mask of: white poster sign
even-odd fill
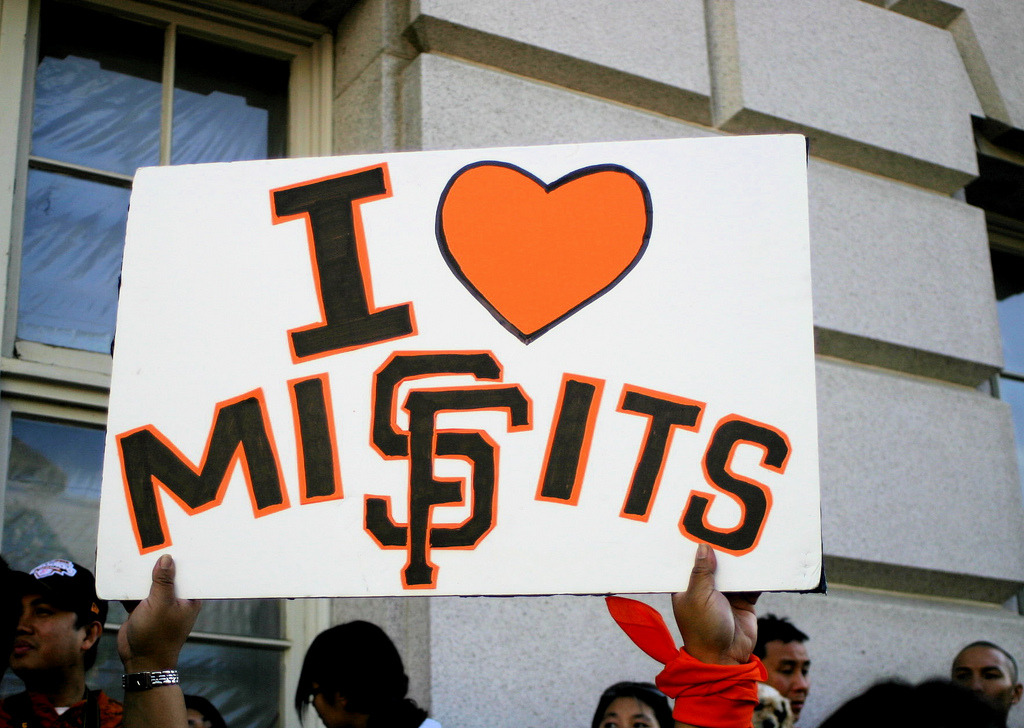
[[[749,590],[813,589],[820,582],[821,554],[805,146],[802,136],[761,136],[384,154],[141,169],[133,187],[120,297],[103,479],[97,576],[104,597],[144,596],[153,560],[166,551],[175,555],[182,594],[205,598],[437,594],[534,594],[673,591],[683,587],[697,542],[718,549],[722,588]]]

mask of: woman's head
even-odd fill
[[[600,699],[592,721],[592,728],[672,728],[674,722],[667,698],[651,683],[621,682],[606,689]]]
[[[405,699],[408,688],[408,679],[399,653],[384,631],[370,622],[355,621],[329,628],[317,636],[307,650],[300,674],[295,696],[295,706],[301,718],[307,705],[315,702],[318,694],[328,707],[340,705],[349,713],[376,716],[392,714],[402,706],[412,703]]]
[[[226,728],[226,724],[219,712],[206,698],[196,695],[184,695],[187,717],[190,728]]]

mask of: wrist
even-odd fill
[[[733,666],[746,664],[750,658],[740,661],[728,654],[724,654],[716,650],[706,650],[684,644],[685,651],[692,657],[700,662],[711,665]]]
[[[133,657],[122,661],[125,673],[154,672],[152,671],[176,670],[178,665],[178,655],[152,655]]]

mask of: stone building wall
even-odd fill
[[[789,615],[811,636],[812,688],[801,726],[813,726],[842,701],[878,678],[897,674],[914,680],[946,672],[955,649],[972,639],[992,639],[1024,658],[1024,618],[1017,614],[1016,594],[1024,582],[1024,519],[1010,410],[988,394],[987,379],[1003,366],[984,212],[964,202],[963,187],[979,174],[972,118],[986,118],[1010,129],[1024,129],[1024,5],[1019,0],[504,0],[362,0],[337,29],[333,151],[343,153],[787,132],[803,132],[810,140],[809,174],[824,545],[829,595],[766,595],[763,609]],[[446,727],[585,725],[603,688],[620,679],[651,679],[658,668],[613,627],[598,597],[336,600],[334,619],[371,616],[395,634],[410,664],[414,692]],[[1010,724],[1024,727],[1024,708],[1016,708]],[[665,610],[668,597],[652,595],[649,601]],[[681,587],[689,565],[680,564]]]

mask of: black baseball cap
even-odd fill
[[[28,573],[27,577],[20,580],[21,591],[23,595],[38,593],[54,606],[78,614],[80,624],[95,621],[105,623],[108,611],[107,601],[98,598],[95,589],[95,580],[91,571],[80,565],[65,559],[53,559],[37,566]]]

